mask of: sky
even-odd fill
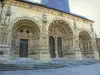
[[[100,0],[69,0],[70,10],[72,12],[80,15],[85,16],[90,19],[94,21],[95,21],[94,24],[94,28],[96,32],[98,37],[100,37],[100,13],[99,15],[100,11]]]

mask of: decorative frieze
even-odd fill
[[[40,12],[46,12],[51,14],[57,15],[62,17],[63,16],[63,17],[66,17],[70,19],[73,19],[73,18],[76,19],[78,21],[86,22],[86,23],[94,22],[89,20],[91,20],[84,19],[80,17],[71,14],[65,13],[64,12],[61,12],[56,10],[53,10],[54,9],[46,8],[46,7],[42,7],[37,5],[32,5],[33,4],[23,3],[24,2],[16,1],[14,0],[12,1],[12,0],[6,1],[6,3],[11,5],[12,4],[12,5],[15,5],[20,7],[24,7],[24,8],[33,9],[37,11],[40,11]],[[63,14],[61,15],[61,13]],[[64,16],[63,16],[64,15]]]

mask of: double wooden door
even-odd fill
[[[49,38],[49,42],[50,54],[51,58],[55,58],[56,57],[55,48],[55,42],[56,44],[57,42],[57,46],[58,56],[61,57],[63,56],[62,49],[62,39],[59,37],[58,37],[56,43],[55,41],[55,40],[53,36],[50,36]]]
[[[19,54],[20,52],[19,57],[28,57],[28,39],[20,39],[20,47]]]

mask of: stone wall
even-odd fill
[[[26,25],[24,22],[27,21],[34,22],[34,23],[38,28],[36,28],[33,24],[33,23],[29,23],[30,27],[33,25],[33,33],[38,31],[39,29],[39,34],[35,35],[32,36],[32,38],[30,38],[30,47],[35,42],[36,43],[38,43],[36,50],[36,54],[28,56],[31,57],[35,59],[44,60],[50,60],[50,56],[49,37],[52,36],[53,36],[55,40],[59,37],[61,37],[62,41],[62,47],[63,55],[64,57],[73,58],[77,58],[82,59],[82,53],[83,49],[82,47],[82,52],[79,45],[80,41],[80,37],[79,36],[82,31],[81,37],[83,36],[87,38],[84,38],[91,42],[91,44],[88,43],[89,53],[90,57],[98,57],[98,54],[96,50],[95,34],[93,30],[93,21],[82,18],[74,15],[62,12],[55,10],[42,6],[34,5],[17,1],[13,0],[7,0],[6,2],[5,0],[5,5],[3,10],[2,19],[0,22],[0,32],[1,37],[0,38],[0,42],[1,44],[6,43],[8,47],[9,45],[10,51],[10,59],[14,59],[18,57],[19,53],[19,49],[17,52],[17,53],[18,54],[14,54],[14,50],[15,52],[16,53],[16,49],[12,47],[12,42],[15,38],[14,37],[18,38],[16,40],[21,38],[23,36],[18,37],[18,34],[14,34],[17,33],[13,31],[17,29],[17,27],[18,25],[20,29],[20,25],[26,26],[27,28],[28,24]],[[56,42],[54,43],[56,44],[55,49],[56,50],[55,52],[57,57],[58,57],[57,46]],[[5,14],[9,12],[12,13],[9,15]],[[33,45],[35,46],[32,46],[32,49],[34,49],[36,44]],[[19,41],[15,42],[17,48],[17,44],[18,42]],[[89,45],[91,45],[91,49],[90,51],[90,47]],[[34,41],[32,44],[32,40],[35,40]],[[84,41],[83,37],[82,40]],[[33,39],[34,36],[35,38]],[[22,20],[23,22],[21,22]],[[29,37],[31,36],[27,36]],[[89,39],[88,38],[89,36]]]

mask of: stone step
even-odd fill
[[[0,71],[4,71],[15,70],[31,70],[44,69],[49,69],[63,67],[61,65],[53,64],[48,64],[34,65],[29,65],[31,64],[26,65],[25,64],[23,65],[24,64],[20,65],[16,64],[18,65],[10,64],[0,64]]]

